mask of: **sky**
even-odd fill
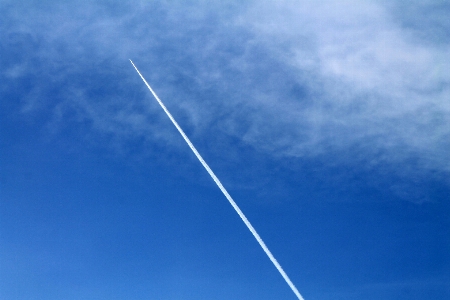
[[[129,62],[133,61],[230,193],[306,300],[450,299],[450,17],[450,1],[321,0],[317,1],[22,1],[0,0],[0,296],[1,300],[74,299],[297,299],[175,128]]]

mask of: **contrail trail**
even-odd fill
[[[208,165],[196,149],[192,143],[178,124],[165,106],[150,86],[134,64],[130,59],[131,63],[143,81],[160,105],[177,129],[196,156],[222,192],[248,228],[262,248],[272,262],[280,273],[286,282],[292,290],[299,300],[304,300],[304,299],[299,292],[268,248],[259,235],[238,206],[232,198]]]

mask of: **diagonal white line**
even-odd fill
[[[235,210],[253,235],[264,251],[280,273],[299,300],[304,300],[304,299],[299,292],[268,248],[263,241],[259,235],[238,206],[232,198],[216,176],[211,169],[203,159],[192,143],[178,124],[165,106],[150,86],[134,64],[130,59],[131,63],[143,81],[165,112],[177,129],[196,156],[201,163],[230,203]]]

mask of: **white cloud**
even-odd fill
[[[267,3],[256,5],[240,20],[249,24],[262,44],[267,44],[285,64],[293,66],[300,73],[307,70],[313,79],[303,77],[299,80],[315,91],[315,99],[305,108],[303,103],[296,103],[296,99],[272,98],[263,102],[279,103],[276,107],[265,109],[275,118],[279,116],[278,124],[283,126],[284,133],[276,129],[261,130],[267,120],[256,119],[252,128],[244,137],[250,142],[289,155],[303,156],[321,154],[325,152],[344,151],[355,146],[366,151],[368,156],[378,151],[387,151],[388,155],[382,159],[397,163],[413,158],[419,158],[423,167],[449,171],[450,124],[450,59],[450,40],[445,44],[418,43],[407,29],[399,27],[392,14],[377,2],[333,1],[305,1],[301,2],[285,1],[276,5]],[[282,55],[277,55],[277,43],[287,49]]]
[[[158,3],[140,3],[136,6],[123,4],[119,9],[105,5],[55,6],[40,11],[23,9],[9,12],[4,35],[13,32],[27,33],[33,41],[32,54],[9,65],[4,76],[16,79],[23,75],[25,64],[35,76],[50,78],[48,85],[62,85],[72,91],[55,106],[55,114],[73,106],[82,119],[92,119],[92,129],[108,133],[116,132],[126,137],[143,135],[169,141],[174,137],[157,124],[158,108],[154,103],[142,106],[145,87],[131,101],[126,86],[133,90],[140,85],[128,63],[128,58],[133,58],[155,90],[193,134],[206,136],[211,125],[260,149],[278,155],[305,157],[324,155],[339,156],[341,160],[361,160],[375,165],[384,162],[399,165],[412,159],[419,161],[416,167],[446,172],[450,171],[450,101],[450,41],[424,42],[415,35],[416,31],[402,26],[392,8],[378,1],[323,1],[250,2],[240,6],[216,5],[189,5]],[[106,95],[90,94],[96,87],[86,85],[87,80],[75,84],[72,80],[88,74],[95,70],[92,80],[120,80],[119,88]],[[40,94],[33,90],[33,98],[44,102],[45,92]],[[40,59],[40,64],[32,63],[35,55]],[[28,101],[28,113],[35,102]]]

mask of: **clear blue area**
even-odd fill
[[[0,296],[1,300],[69,299],[296,299],[287,285],[151,95],[127,59],[132,59],[249,219],[306,300],[352,299],[450,299],[450,18],[450,4],[445,1],[330,1],[232,2],[186,1],[72,2],[0,0]]]

